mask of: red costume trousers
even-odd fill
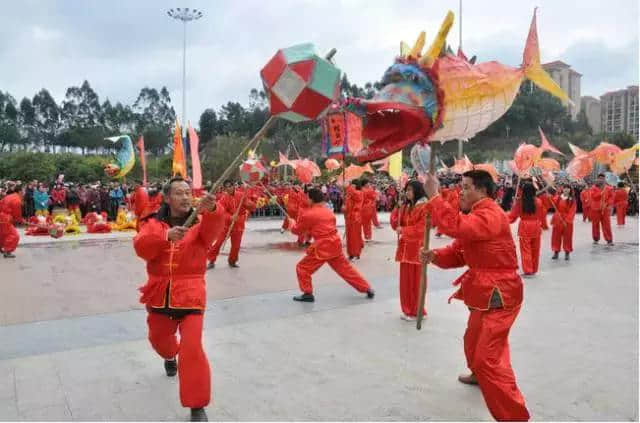
[[[296,270],[299,286],[303,293],[313,294],[312,276],[324,263],[328,263],[331,268],[342,278],[359,292],[366,292],[370,289],[370,285],[358,271],[349,262],[343,254],[327,260],[320,259],[315,256],[307,254],[296,266]]]
[[[380,224],[378,218],[378,214],[377,209],[376,209],[373,215],[372,222],[375,227],[380,227]]]
[[[371,240],[372,238],[373,215],[367,215],[363,214],[362,219],[362,228],[365,240]]]
[[[621,226],[625,224],[625,220],[627,209],[627,204],[617,204],[616,207],[616,211],[617,225]]]
[[[612,241],[611,221],[611,217],[609,212],[605,209],[604,211],[591,211],[592,229],[592,236],[594,241],[599,241],[600,237],[600,228],[601,226],[604,238],[607,242]]]
[[[590,220],[590,209],[587,205],[586,207],[583,203],[583,222]]]
[[[179,390],[181,403],[184,407],[195,408],[205,407],[209,404],[211,395],[211,373],[208,359],[202,346],[203,314],[190,314],[180,319],[172,319],[165,315],[157,313],[149,312],[147,319],[149,331],[149,341],[156,352],[166,360],[178,356],[178,368]],[[177,340],[176,333],[179,329],[181,340]]]
[[[16,250],[17,246],[19,242],[19,234],[18,232],[11,222],[11,216],[7,214],[0,213],[0,248],[3,252],[10,253]]]
[[[402,311],[406,316],[416,317],[417,308],[421,275],[421,265],[410,263],[400,263],[400,302]],[[422,312],[426,316],[426,305]]]
[[[539,265],[539,261],[541,237],[519,237],[519,241],[521,257],[521,263],[523,272],[527,274],[533,274],[537,273]]]
[[[559,252],[561,249],[566,252],[572,252],[573,250],[572,244],[573,230],[573,224],[569,224],[565,225],[560,224],[558,225],[554,225],[552,231],[551,243],[551,247],[553,252]]]
[[[243,234],[243,231],[232,231],[230,235],[231,249],[228,258],[228,263],[235,263],[238,261],[241,242]],[[215,263],[222,247],[224,243],[228,230],[228,228],[224,228],[226,229],[220,233],[220,235],[213,245],[209,250],[207,258],[210,262]]]
[[[474,310],[470,311],[467,328],[464,337],[464,349],[468,367],[476,376],[485,401],[492,416],[498,421],[527,421],[530,417],[523,397],[516,384],[515,376],[511,366],[508,339],[509,332],[520,310],[519,306],[513,310],[495,309],[486,311]]]
[[[345,229],[346,235],[347,252],[349,257],[360,257],[361,253],[364,243],[362,236],[362,224],[359,220],[355,221],[348,219],[347,220]]]

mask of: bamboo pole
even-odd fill
[[[428,282],[427,273],[427,263],[422,263],[419,297],[416,314],[416,329],[421,330],[422,326],[423,316],[422,312],[424,308],[426,300],[426,294]],[[432,229],[431,213],[427,213],[425,220],[425,228],[423,242],[423,248],[428,251],[429,250],[431,227]],[[430,143],[431,153],[429,167],[429,174],[433,176],[435,173],[436,143]]]
[[[211,194],[215,193],[220,184],[231,174],[231,172],[253,144],[259,145],[258,144],[270,127],[276,122],[276,116],[270,116],[266,122],[235,158],[215,182],[212,187],[209,193]],[[194,224],[197,216],[197,212],[195,209],[185,222],[184,226],[189,227]]]

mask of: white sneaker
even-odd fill
[[[285,230],[281,228],[280,231],[281,235],[282,234],[286,231]]]
[[[413,317],[403,314],[400,319],[410,322],[417,320]]]

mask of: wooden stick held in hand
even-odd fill
[[[428,282],[427,273],[427,263],[422,263],[421,277],[420,282],[419,297],[416,314],[416,326],[417,330],[421,330],[422,326],[423,316],[422,312],[424,308],[426,300],[426,294]],[[427,213],[425,220],[425,228],[423,242],[423,248],[428,251],[429,250],[431,227],[432,229],[431,213]],[[434,176],[435,172],[436,143],[430,143],[431,151],[429,167],[429,174]]]
[[[236,166],[242,159],[250,148],[252,147],[254,143],[257,144],[276,121],[276,117],[271,116],[249,142],[245,146],[241,152],[236,157],[225,170],[219,178],[215,182],[210,191],[210,193],[214,193],[224,180],[229,176]],[[198,214],[194,211],[188,218],[184,225],[186,227],[192,226],[195,222],[197,215]]]

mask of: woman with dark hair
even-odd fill
[[[558,259],[559,252],[561,248],[565,251],[565,260],[569,260],[570,254],[573,250],[572,246],[573,228],[573,223],[577,208],[577,203],[575,199],[570,185],[564,184],[562,188],[561,194],[556,196],[553,200],[553,205],[556,210],[553,215],[551,221],[552,228],[551,246],[553,253],[552,259]]]
[[[543,206],[541,200],[536,197],[536,190],[532,183],[527,181],[522,186],[521,190],[522,194],[520,198],[517,198],[513,208],[509,214],[510,223],[515,222],[519,217],[518,234],[519,240],[522,270],[525,275],[534,275],[538,271],[543,214]]]
[[[395,260],[400,263],[400,301],[402,312],[401,318],[408,321],[412,321],[416,319],[421,272],[421,264],[419,254],[422,247],[425,228],[425,218],[427,211],[426,197],[423,185],[418,180],[412,180],[406,185],[403,205],[394,209],[391,215],[391,226],[398,234],[398,241]],[[421,312],[426,316],[426,309]]]

